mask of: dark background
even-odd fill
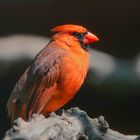
[[[1,38],[15,34],[24,34],[37,35],[49,37],[53,34],[49,32],[49,29],[57,25],[68,23],[83,25],[100,38],[100,42],[94,44],[94,49],[110,54],[116,58],[118,66],[114,74],[106,78],[104,82],[96,85],[96,81],[93,81],[89,78],[95,73],[91,71],[89,72],[85,83],[74,99],[67,104],[64,108],[69,108],[73,106],[77,106],[86,111],[92,117],[97,117],[103,114],[108,121],[111,128],[126,134],[140,134],[140,96],[140,80],[136,77],[140,75],[134,75],[130,71],[131,66],[127,63],[133,60],[140,52],[140,27],[140,0],[119,0],[115,1],[109,0],[48,0],[32,0],[24,1],[12,0],[14,1],[6,0],[0,0],[0,34]],[[6,65],[4,60],[0,60],[0,112],[1,110],[0,119],[0,135],[3,136],[5,131],[9,128],[10,124],[6,111],[6,102],[15,83],[30,63],[31,59],[25,58],[25,59],[8,64],[10,66],[6,70],[2,68]],[[128,74],[133,76],[127,80],[127,74]],[[117,75],[122,75],[119,77],[114,77]]]

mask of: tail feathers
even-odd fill
[[[24,104],[20,104],[22,103],[18,101],[18,100],[10,98],[8,101],[7,105],[8,113],[9,117],[11,117],[11,122],[13,123],[15,119],[17,119],[19,117],[24,118],[22,119],[27,120],[26,113],[26,105]]]

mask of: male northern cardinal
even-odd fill
[[[74,96],[81,86],[85,78],[88,69],[89,57],[87,46],[88,44],[99,40],[97,37],[91,33],[87,31],[87,29],[81,26],[68,24],[69,25],[65,25],[57,26],[51,30],[56,33],[46,47],[39,52],[30,65],[21,77],[15,86],[9,99],[7,104],[8,108],[8,113],[12,121],[18,117],[22,117],[25,121],[34,113],[41,113],[46,116],[55,111],[61,107],[66,103]]]

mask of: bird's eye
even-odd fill
[[[73,35],[80,40],[82,40],[84,36],[83,34],[78,32],[74,32]]]
[[[83,42],[84,37],[88,32],[87,31],[82,33],[77,32],[73,32],[73,34],[72,35],[76,37],[79,41],[81,45],[81,47],[85,50],[87,50],[87,44],[86,46]]]
[[[73,35],[76,36],[80,36],[81,34],[77,32],[74,32]]]
[[[77,32],[74,32],[73,35],[78,38],[80,39],[84,39],[82,38],[88,33],[86,32],[81,33]]]

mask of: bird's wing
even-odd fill
[[[54,86],[59,78],[59,73],[62,59],[65,54],[66,56],[66,53],[61,49],[57,47],[47,47],[44,49],[36,56],[31,65],[25,72],[21,78],[20,78],[15,87],[8,102],[8,112],[12,117],[12,119],[15,119],[19,114],[22,116],[24,115],[23,119],[30,115],[28,114],[27,114],[32,108],[32,112],[39,104],[39,98],[43,95],[41,95],[47,88],[48,90]],[[25,115],[26,113],[26,117]]]

